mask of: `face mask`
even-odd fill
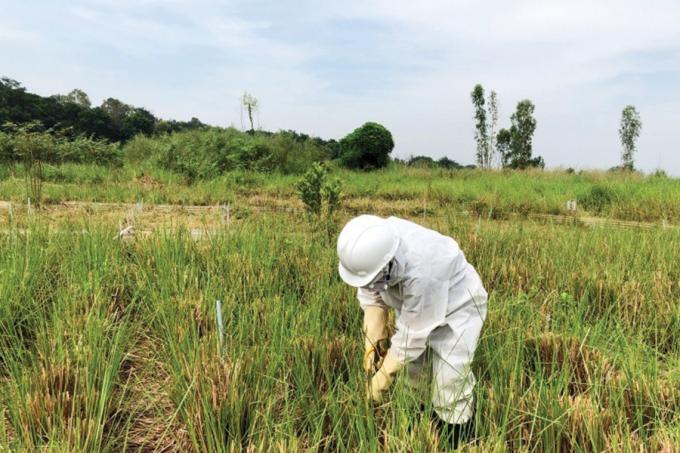
[[[389,286],[390,275],[389,271],[391,267],[391,264],[389,264],[382,269],[374,279],[374,280],[364,287],[365,289],[383,291],[387,290]]]

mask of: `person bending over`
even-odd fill
[[[487,311],[488,295],[476,270],[467,261],[459,246],[453,239],[409,221],[395,217],[383,218],[371,215],[361,215],[351,220],[345,225],[338,238],[339,274],[344,282],[358,289],[358,301],[364,312],[365,353],[362,363],[366,372],[373,373],[368,396],[377,403],[381,401],[397,373],[406,366],[410,383],[415,384],[426,375],[426,365],[432,364],[432,402],[437,424],[456,449],[459,442],[471,437],[473,429],[473,391],[475,379],[470,367]],[[390,308],[396,310],[396,332],[391,338],[391,346],[386,351],[388,312]]]

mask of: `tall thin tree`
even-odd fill
[[[634,170],[634,155],[636,151],[636,141],[640,134],[642,126],[640,116],[636,109],[633,105],[628,105],[623,109],[620,122],[619,133],[623,150],[622,153],[622,168],[628,170]]]
[[[481,84],[476,84],[471,93],[471,98],[475,111],[475,129],[475,139],[477,143],[476,161],[479,167],[484,168],[488,168],[489,164],[489,140],[487,128],[487,123],[485,105],[484,89]]]
[[[496,138],[498,123],[498,106],[497,93],[492,90],[489,95],[487,102],[488,106],[487,106],[489,121],[488,125],[489,133],[489,166],[493,166],[496,165],[497,158],[496,154]]]
[[[249,131],[254,132],[254,128],[253,113],[258,111],[258,100],[252,95],[244,91],[241,101],[242,108],[245,108],[246,112],[247,112],[251,127]]]

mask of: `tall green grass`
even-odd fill
[[[449,170],[405,167],[396,164],[387,169],[373,172],[358,172],[340,169],[331,165],[333,178],[340,178],[346,201],[356,207],[382,205],[389,211],[399,205],[404,213],[441,215],[450,210],[466,211],[476,216],[501,219],[538,214],[569,214],[565,206],[568,200],[578,200],[579,215],[605,217],[623,220],[680,223],[680,179],[622,173],[585,172],[580,174],[557,171],[513,171]],[[77,200],[108,202],[135,202],[142,200],[148,203],[213,204],[223,203],[237,196],[247,197],[257,195],[288,199],[292,204],[296,202],[295,184],[300,176],[275,172],[260,172],[245,170],[234,170],[215,177],[188,182],[181,174],[162,168],[148,160],[129,164],[120,169],[91,165],[66,164],[45,167],[46,181],[42,192],[46,203]],[[26,192],[22,165],[12,167],[0,166],[0,199],[25,203]]]
[[[196,242],[182,229],[122,243],[112,239],[116,231],[109,225],[72,223],[50,228],[29,222],[11,227],[0,238],[0,450],[105,451],[433,451],[440,441],[431,425],[427,398],[398,379],[388,403],[374,408],[364,400],[366,379],[361,370],[361,313],[353,291],[337,278],[334,238],[289,214],[254,214]],[[458,239],[490,291],[489,314],[474,364],[478,379],[476,420],[479,451],[671,451],[680,441],[680,341],[677,334],[680,330],[680,233],[674,230],[616,230],[560,225],[472,220],[448,213],[425,219],[426,224]],[[218,338],[215,299],[223,300],[224,338]]]

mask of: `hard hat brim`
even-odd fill
[[[340,262],[338,267],[340,276],[343,281],[347,284],[353,287],[363,287],[369,284],[378,274],[382,270],[382,266],[374,273],[363,276],[359,276],[346,269]]]

